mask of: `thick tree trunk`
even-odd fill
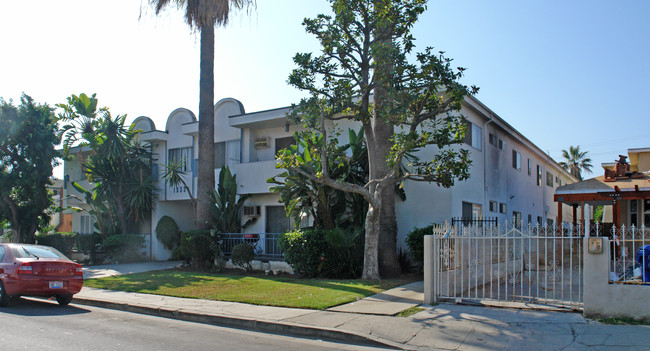
[[[394,277],[401,274],[401,269],[397,255],[396,237],[397,235],[397,226],[395,210],[395,193],[393,187],[389,186],[382,196],[382,201],[380,221],[379,248],[379,267],[382,277]]]
[[[365,250],[362,279],[367,279],[376,280],[380,279],[380,275],[378,267],[378,246],[379,224],[379,213],[382,208],[374,208],[370,203],[367,213],[365,227],[366,232],[365,237],[364,252]]]
[[[375,105],[373,113],[372,128],[374,143],[368,143],[370,174],[368,179],[381,179],[392,172],[387,162],[393,142],[394,127],[390,118],[387,114],[388,92],[393,67],[392,56],[388,54],[392,46],[392,26],[389,19],[384,19],[379,21],[375,30],[376,49],[375,62],[376,66],[375,77],[378,84],[374,91],[374,101]],[[399,274],[400,268],[396,253],[396,235],[397,227],[395,215],[395,196],[393,188],[394,184],[394,179],[386,179],[383,184],[383,194],[378,198],[381,203],[378,222],[379,269],[382,276],[394,276]],[[384,0],[376,0],[375,9],[381,12],[385,5]]]
[[[209,199],[209,193],[215,189],[214,162],[214,24],[201,25],[200,76],[199,126],[198,155],[198,189],[196,194],[197,200],[197,225],[198,229],[209,229],[208,222],[210,218]]]

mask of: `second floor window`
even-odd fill
[[[515,169],[520,170],[521,168],[521,156],[517,151],[513,150],[512,153],[512,167]]]
[[[547,186],[552,187],[553,187],[553,174],[549,172],[547,172],[547,180],[546,182]]]
[[[192,164],[191,165],[193,153],[192,147],[185,147],[183,148],[174,148],[168,150],[168,164],[175,163],[180,163],[181,165],[180,170],[184,172],[190,172]]]
[[[542,170],[541,166],[537,165],[537,186],[542,186]]]
[[[479,150],[483,149],[482,148],[482,129],[475,124],[468,121],[465,122],[466,127],[466,131],[465,138],[464,142],[469,145]]]
[[[287,149],[292,145],[296,145],[296,140],[292,135],[291,137],[277,138],[275,140],[275,152],[276,156],[277,154],[280,150]]]
[[[221,168],[225,166],[231,166],[235,164],[239,163],[240,155],[240,144],[238,140],[234,140],[230,141],[224,142],[219,142],[214,144],[214,151],[215,169]]]
[[[495,134],[490,133],[489,136],[489,143],[494,146],[498,146],[498,143],[497,138]]]

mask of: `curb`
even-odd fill
[[[84,298],[75,296],[72,302],[78,304],[112,309],[167,318],[226,327],[232,327],[242,329],[301,337],[309,337],[360,345],[407,350],[411,349],[409,346],[374,336],[324,327],[317,327],[285,322],[268,321],[231,316],[217,315],[210,315],[165,308],[158,308],[132,304]]]

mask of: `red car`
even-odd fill
[[[74,294],[78,293],[83,287],[83,271],[81,265],[71,261],[67,257],[57,250],[47,246],[11,243],[0,243],[0,306],[6,306],[15,298],[22,296],[38,296],[49,297],[54,296],[60,305],[66,305],[70,303]]]

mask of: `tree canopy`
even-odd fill
[[[34,243],[34,235],[37,230],[47,227],[50,221],[51,213],[48,209],[54,204],[47,188],[51,183],[52,170],[56,162],[55,158],[57,154],[55,147],[58,143],[56,132],[56,121],[53,109],[46,104],[38,104],[30,97],[23,93],[19,107],[0,99],[0,222],[8,220],[14,233],[14,241],[21,242]]]
[[[72,185],[85,196],[83,200],[90,208],[89,214],[94,218],[96,229],[104,236],[127,233],[131,227],[149,216],[153,207],[156,190],[152,173],[153,157],[150,146],[140,142],[137,137],[139,132],[125,124],[126,115],[112,116],[107,107],[97,108],[97,100],[94,94],[90,97],[84,94],[70,96],[65,104],[56,105],[63,110],[58,116],[63,124],[61,130],[65,157],[78,157],[84,168],[87,179],[94,184],[94,189],[84,189],[78,184]],[[79,147],[77,154],[70,154],[73,146]],[[83,155],[82,147],[89,147],[87,155]]]
[[[336,189],[361,195],[368,202],[363,278],[374,279],[380,278],[380,270],[389,275],[399,272],[396,253],[395,185],[410,180],[431,182],[444,187],[450,187],[458,180],[468,179],[470,160],[468,151],[450,145],[462,143],[465,131],[463,116],[458,112],[465,96],[476,93],[479,89],[459,83],[465,69],[452,67],[452,60],[430,48],[414,54],[414,39],[410,30],[426,8],[426,0],[330,0],[334,16],[322,15],[304,21],[305,30],[316,37],[321,45],[321,54],[301,53],[295,55],[294,60],[297,66],[288,79],[288,83],[310,94],[293,107],[291,116],[327,140],[328,136],[325,120],[335,121],[345,119],[361,122],[367,145],[369,168],[368,182],[364,186],[333,178],[328,168],[328,147],[314,148],[308,152],[320,155],[321,167],[295,156],[283,153],[280,166]],[[430,160],[415,159],[407,163],[404,173],[400,168],[405,155],[426,147],[436,152]]]
[[[565,161],[558,162],[560,166],[569,172],[575,177],[580,180],[583,180],[582,175],[583,170],[588,173],[592,173],[591,169],[593,166],[591,163],[592,161],[590,157],[588,157],[588,151],[581,151],[579,145],[574,147],[570,145],[568,150],[562,150],[562,156]]]

